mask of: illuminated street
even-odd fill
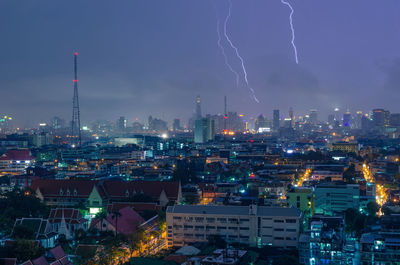
[[[378,214],[381,216],[382,214],[383,216],[382,207],[387,201],[388,199],[388,193],[387,195],[388,189],[384,187],[383,186],[383,185],[375,183],[375,180],[367,164],[365,162],[363,165],[363,173],[365,181],[370,183],[374,183],[376,184],[376,202],[380,207]]]

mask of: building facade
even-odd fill
[[[315,213],[319,214],[332,215],[336,213],[341,213],[350,208],[359,209],[360,189],[358,184],[332,183],[324,183],[316,186],[315,191]]]
[[[269,245],[281,247],[297,247],[301,220],[302,216],[301,211],[295,208],[271,207],[251,205],[249,206],[209,206],[187,205],[176,205],[167,207],[166,217],[167,225],[167,246],[171,247],[200,242],[207,242],[208,238],[213,235],[218,235],[224,238],[228,242],[234,242],[261,247],[265,245]]]

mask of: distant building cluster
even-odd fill
[[[57,117],[34,128],[14,128],[12,119],[0,118],[0,263],[6,260],[10,264],[91,264],[110,264],[107,260],[118,262],[155,262],[154,256],[162,257],[163,262],[174,262],[178,264],[267,264],[369,264],[396,264],[400,262],[400,167],[400,115],[383,109],[375,109],[368,113],[333,110],[326,121],[322,120],[317,110],[313,109],[303,116],[297,115],[292,107],[285,116],[276,108],[268,119],[263,113],[252,119],[227,109],[227,100],[222,114],[203,114],[200,95],[194,101],[194,111],[187,123],[175,118],[171,126],[161,118],[149,116],[145,123],[136,118],[133,122],[122,116],[115,121],[97,120],[80,126],[80,143],[71,129],[72,125]]]

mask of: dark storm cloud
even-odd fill
[[[392,92],[399,92],[400,90],[400,58],[396,58],[390,61],[379,62],[378,65],[379,69],[385,74],[384,84],[383,86],[387,91]]]
[[[230,62],[241,75],[240,86],[236,87],[235,78],[226,66],[217,45],[216,12],[222,22],[227,11],[227,1],[215,1],[215,11],[213,1],[195,0],[148,0],[144,1],[134,0],[80,0],[60,1],[2,0],[0,4],[0,90],[0,112],[15,115],[16,121],[36,123],[47,120],[55,115],[70,119],[72,109],[72,52],[79,49],[79,94],[83,121],[101,118],[114,120],[123,115],[132,120],[138,117],[143,121],[149,114],[170,120],[176,117],[186,120],[192,113],[195,95],[201,94],[204,114],[223,112],[223,96],[228,95],[228,109],[240,112],[248,117],[263,113],[270,117],[273,108],[281,108],[284,114],[291,105],[298,114],[304,114],[311,108],[316,108],[326,115],[335,107],[368,110],[379,105],[400,112],[394,93],[399,87],[399,59],[393,60],[399,56],[400,30],[400,2],[396,0],[377,1],[373,0],[290,1],[295,9],[294,19],[300,64],[295,64],[290,40],[291,36],[288,19],[289,9],[278,1],[252,0],[233,0],[232,17],[228,24],[228,32],[245,60],[250,84],[261,102],[256,105],[244,83],[240,63],[223,40]],[[382,60],[393,62],[377,68],[375,62]]]

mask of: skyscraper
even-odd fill
[[[355,116],[354,123],[354,128],[359,129],[361,129],[361,121],[363,116],[362,111],[357,111]]]
[[[274,130],[278,130],[280,126],[280,114],[278,109],[274,110],[273,111],[273,128]]]
[[[347,111],[347,112],[343,114],[343,126],[347,128],[349,128],[351,125],[351,115],[349,111]]]
[[[206,143],[206,142],[214,140],[215,134],[215,129],[214,120],[207,118],[202,118],[200,119],[195,121],[194,140],[195,143]]]
[[[198,95],[196,99],[196,105],[195,116],[195,120],[201,119],[202,115],[201,110],[201,104],[200,95]]]
[[[374,109],[372,114],[373,126],[376,128],[382,128],[389,125],[390,116],[390,112],[383,109]]]
[[[121,116],[117,121],[117,130],[121,132],[125,130],[127,127],[127,119],[124,118],[126,117]]]
[[[313,109],[310,110],[310,116],[309,114],[310,119],[310,123],[313,124],[317,124],[318,122],[317,110]]]
[[[173,131],[177,131],[181,130],[180,121],[180,119],[176,118],[175,120],[174,118],[173,125]]]

